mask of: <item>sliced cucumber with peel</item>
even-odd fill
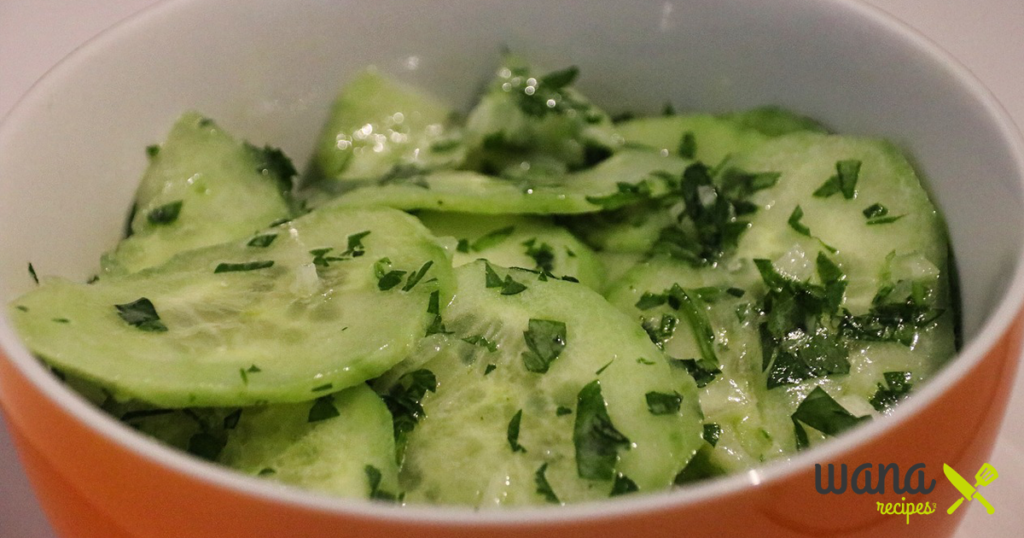
[[[54,366],[106,387],[121,399],[134,398],[165,407],[246,405],[261,402],[291,402],[307,400],[375,378],[404,358],[423,335],[435,316],[429,312],[431,295],[437,291],[442,305],[453,292],[450,262],[444,250],[415,218],[389,209],[324,209],[240,241],[183,253],[158,268],[85,285],[54,278],[12,303],[11,316],[29,349]],[[398,284],[382,290],[384,276],[399,273]]]

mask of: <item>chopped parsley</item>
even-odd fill
[[[716,364],[709,364],[701,359],[671,359],[670,364],[674,366],[684,368],[694,379],[698,388],[703,388],[713,381],[721,371]]]
[[[28,263],[28,272],[35,284],[39,284],[39,279],[37,274],[32,264],[33,263]]]
[[[225,262],[217,265],[214,271],[215,274],[231,272],[244,272],[268,268],[272,267],[276,263],[272,260],[267,260],[263,261],[258,261],[238,263],[229,263]]]
[[[187,446],[187,452],[200,458],[212,462],[216,461],[221,452],[226,445],[226,439],[204,431],[195,434],[190,437]]]
[[[405,286],[401,289],[404,291],[409,291],[415,287],[425,275],[433,264],[433,260],[429,260],[421,266],[419,270],[411,274],[410,275]]]
[[[497,351],[498,347],[497,343],[489,340],[481,335],[474,335],[461,340],[469,344],[486,348],[489,352],[493,353]]]
[[[791,417],[794,425],[798,450],[809,447],[809,439],[801,423],[805,424],[829,436],[834,436],[844,432],[856,426],[865,421],[870,420],[870,416],[857,417],[853,415],[839,404],[824,390],[820,387],[815,387],[801,403]]]
[[[646,319],[642,321],[642,326],[650,338],[659,348],[663,348],[665,342],[672,338],[678,322],[678,318],[671,314],[665,313],[660,318]]]
[[[489,374],[495,370],[497,365],[493,364],[487,364],[485,368],[484,373],[485,376]]]
[[[331,383],[325,383],[327,384],[320,385],[311,389],[313,393],[314,392],[321,392],[329,390],[333,388],[333,384]]]
[[[666,415],[678,413],[682,402],[682,396],[674,391],[671,394],[652,391],[645,393],[645,399],[649,412],[654,415]]]
[[[474,252],[479,252],[493,247],[505,241],[515,230],[515,226],[509,226],[504,228],[498,229],[490,232],[473,241],[470,247]]]
[[[153,145],[148,145],[145,149],[147,157],[151,159],[155,157],[159,154],[160,150],[160,146],[155,144]]]
[[[315,400],[308,413],[307,422],[312,423],[323,421],[340,416],[339,412],[334,404],[334,395],[325,395]]]
[[[542,243],[536,246],[536,238],[523,242],[523,246],[527,246],[526,254],[532,258],[538,268],[544,271],[550,272],[554,270],[554,263],[555,257],[553,248],[548,243]]]
[[[572,409],[569,408],[564,406],[558,406],[556,409],[556,416],[562,416],[567,415],[572,413]]]
[[[888,215],[888,209],[880,203],[876,203],[863,210],[863,214],[868,220],[878,217],[883,217]]]
[[[906,346],[911,346],[916,342],[920,330],[929,325],[944,313],[943,309],[935,308],[932,304],[930,290],[922,282],[901,280],[894,285],[884,285],[876,294],[872,301],[872,307],[868,313],[860,315],[847,315],[843,322],[843,331],[852,338],[870,341],[881,341],[898,342]]]
[[[265,248],[270,246],[276,239],[278,234],[266,234],[262,235],[259,235],[251,239],[247,244],[247,246],[261,248]]]
[[[562,504],[547,480],[545,474],[549,463],[543,463],[537,470],[534,475],[534,479],[537,493],[543,496],[548,503],[557,504]]]
[[[647,359],[643,357],[639,357],[636,361],[638,364],[647,365],[655,365],[656,363],[655,361]]]
[[[589,383],[580,390],[577,399],[577,411],[573,434],[578,475],[582,478],[596,480],[612,480],[615,475],[615,467],[618,461],[618,450],[630,448],[630,440],[615,428],[608,414],[599,381],[595,380]]]
[[[223,420],[223,428],[226,430],[232,430],[236,428],[239,422],[243,412],[243,409],[239,408],[225,416]]]
[[[434,315],[426,331],[425,336],[430,336],[434,334],[451,334],[445,327],[439,310],[440,305],[439,296],[439,291],[435,290],[431,294],[428,300],[427,313]]]
[[[391,270],[391,263],[390,259],[385,257],[374,263],[374,271],[375,275],[378,279],[378,288],[382,291],[387,291],[399,285],[407,272],[399,270]]]
[[[615,359],[611,360],[595,371],[595,375],[600,375],[605,371],[613,364],[614,360]]]
[[[514,295],[526,290],[527,288],[525,285],[512,279],[511,275],[507,274],[503,281],[500,277],[488,263],[485,263],[485,288],[500,288],[500,295]]]
[[[697,146],[695,137],[693,131],[688,131],[683,134],[679,143],[677,151],[680,156],[686,159],[694,159],[696,154]]]
[[[722,433],[722,429],[720,425],[715,423],[708,423],[703,425],[703,438],[707,443],[713,447],[715,447]]]
[[[148,299],[144,297],[132,302],[119,305],[115,305],[118,315],[128,324],[144,331],[151,332],[166,332],[168,329],[161,321],[152,302]]]
[[[528,323],[528,330],[523,333],[528,350],[522,353],[525,368],[530,372],[539,373],[546,373],[552,363],[562,352],[567,344],[566,338],[567,330],[565,323],[560,321],[537,319],[530,319]]]
[[[907,215],[892,215],[868,220],[866,225],[879,225],[892,223],[897,221],[901,219]]]
[[[183,200],[177,200],[158,207],[150,211],[147,215],[148,222],[154,225],[166,225],[174,223],[178,218],[183,204]]]
[[[518,452],[527,452],[526,450],[518,441],[522,416],[522,409],[519,409],[509,422],[507,429],[507,439],[513,453]]]
[[[614,497],[639,491],[638,485],[632,480],[622,473],[621,472],[616,474],[612,488],[609,497]]]
[[[262,477],[265,476],[271,476],[275,474],[276,474],[276,470],[272,468],[267,467],[260,470],[257,475]]]
[[[456,250],[461,253],[470,253],[470,245],[468,239],[458,239],[457,244]]]
[[[791,214],[787,222],[788,222],[789,226],[800,234],[808,237],[812,237],[810,230],[807,226],[801,223],[801,220],[804,215],[803,211],[799,205],[797,205]]]
[[[694,456],[687,464],[682,471],[679,472],[674,479],[674,484],[678,486],[707,479],[726,474],[726,471],[711,461],[711,456],[713,449],[705,446],[698,450]]]
[[[617,182],[617,192],[602,196],[586,196],[587,202],[601,207],[607,211],[618,209],[627,206],[652,198],[652,188],[650,184],[646,179],[637,183]]]
[[[437,388],[436,378],[430,370],[420,369],[404,374],[386,393],[381,396],[392,415],[398,461],[401,462],[409,434],[415,427],[423,416],[424,412],[421,402],[427,392],[435,392]]]
[[[365,253],[365,248],[362,243],[362,239],[369,235],[372,231],[365,231],[349,235],[347,238],[347,248],[343,255],[344,256],[359,257]]]
[[[861,160],[845,160],[837,161],[835,166],[836,170],[836,174],[830,177],[813,193],[813,197],[826,198],[841,192],[845,199],[853,199],[856,194],[856,185],[858,181],[861,164]]]
[[[370,491],[369,496],[371,499],[387,501],[398,501],[398,496],[390,492],[388,492],[380,488],[380,484],[383,476],[381,471],[373,465],[367,465],[363,468],[367,478]]]
[[[892,409],[897,403],[908,395],[913,385],[911,384],[912,377],[910,372],[900,371],[894,371],[883,373],[885,384],[879,383],[877,391],[869,401],[878,412],[883,413]]]
[[[292,162],[280,149],[267,145],[262,148],[246,143],[246,147],[256,160],[255,170],[263,176],[268,176],[276,181],[281,192],[288,193],[292,190],[292,179],[298,173]]]

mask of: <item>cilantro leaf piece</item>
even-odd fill
[[[341,416],[334,403],[334,395],[325,395],[315,400],[309,411],[307,419],[307,423],[313,423]]]
[[[267,467],[260,470],[257,474],[257,476],[270,476],[275,475],[277,471],[275,469]]]
[[[168,329],[161,321],[152,302],[144,297],[132,302],[119,305],[115,305],[118,315],[128,324],[144,331],[151,332],[166,332]]]
[[[497,351],[497,343],[489,340],[481,335],[474,335],[461,340],[469,344],[478,346],[486,348],[490,352],[492,353]]]
[[[906,346],[911,346],[916,342],[919,331],[932,323],[944,313],[943,309],[935,308],[929,301],[923,285],[901,281],[896,285],[911,288],[902,301],[893,291],[895,287],[882,287],[873,300],[872,308],[868,313],[860,315],[847,315],[843,320],[842,330],[848,337],[860,340],[898,342]]]
[[[616,185],[618,190],[614,193],[602,196],[586,196],[587,202],[600,206],[607,211],[614,210],[646,200],[651,199],[653,191],[651,185],[646,179],[637,183],[619,182]]]
[[[540,85],[555,90],[561,89],[570,85],[575,81],[579,74],[579,70],[577,66],[571,66],[560,70],[554,71],[545,75],[540,78]]]
[[[528,330],[524,332],[524,336],[528,350],[522,354],[525,367],[528,371],[536,373],[546,373],[552,363],[562,352],[567,344],[566,338],[567,330],[565,323],[558,321],[538,319],[530,319],[528,323]]]
[[[713,450],[708,447],[702,447],[687,464],[682,471],[680,471],[674,479],[674,484],[678,486],[703,480],[726,474],[726,471],[712,461],[711,456]]]
[[[217,265],[214,271],[215,274],[231,272],[245,272],[262,269],[269,268],[273,266],[275,262],[272,260],[265,260],[263,261],[258,261],[238,263],[229,263],[225,262]]]
[[[645,398],[649,412],[654,415],[663,415],[674,414],[678,412],[681,406],[682,400],[682,396],[674,391],[671,394],[652,391],[645,393]]]
[[[183,200],[177,200],[158,207],[150,211],[147,215],[147,219],[150,224],[157,225],[166,225],[171,224],[178,219],[183,204]]]
[[[564,406],[558,406],[556,409],[556,416],[562,416],[567,415],[572,413],[572,409],[569,408]]]
[[[615,467],[618,461],[618,450],[628,449],[630,445],[629,439],[615,428],[608,414],[599,381],[595,380],[589,383],[580,390],[577,399],[577,411],[573,434],[578,474],[581,478],[595,480],[612,480],[615,475]]]
[[[488,263],[485,263],[485,288],[499,288],[503,286],[503,281],[501,278]]]
[[[366,465],[364,468],[370,490],[369,497],[376,500],[393,501],[398,500],[398,496],[384,490],[380,489],[380,484],[383,476],[381,471],[373,465]]]
[[[268,234],[260,235],[256,236],[250,240],[247,244],[247,246],[259,248],[265,248],[270,246],[276,239],[278,234]]]
[[[600,375],[605,371],[613,364],[614,360],[615,359],[613,359],[608,362],[595,371],[595,375]]]
[[[665,343],[673,337],[679,319],[671,314],[665,313],[660,318],[645,319],[642,323],[643,328],[651,339],[659,348],[663,348]]]
[[[913,385],[911,384],[912,377],[910,372],[902,371],[884,372],[885,385],[878,383],[878,389],[875,394],[869,401],[878,412],[883,413],[893,408],[897,403],[908,395]]]
[[[297,172],[291,160],[278,148],[267,145],[262,148],[246,143],[246,147],[257,160],[256,171],[265,176],[272,177],[277,183],[282,193],[289,193],[292,189],[292,180]]]
[[[456,250],[461,253],[470,253],[470,245],[468,239],[458,239],[457,244]]]
[[[694,159],[696,154],[697,146],[695,137],[693,131],[685,131],[683,134],[678,146],[677,151],[680,156],[686,159]]]
[[[147,157],[151,159],[155,157],[159,154],[160,150],[161,149],[159,145],[154,144],[146,146],[145,150]]]
[[[866,421],[870,420],[870,416],[856,417],[839,404],[824,390],[820,387],[815,387],[799,405],[791,417],[796,427],[802,428],[798,422],[805,424],[829,436],[834,436],[844,432]],[[798,443],[806,447],[807,436],[805,431],[802,436],[798,433]]]
[[[535,471],[534,479],[536,486],[536,492],[544,497],[548,503],[557,504],[562,504],[547,480],[545,474],[549,463],[544,463]]]
[[[439,312],[439,291],[435,290],[431,294],[428,300],[427,313],[435,315],[432,320],[426,331],[425,336],[430,336],[434,334],[451,334],[445,327],[441,316]]]
[[[382,291],[387,291],[400,284],[407,271],[393,270],[380,277],[378,281],[378,288]]]
[[[639,491],[638,485],[632,480],[622,473],[621,472],[616,474],[612,488],[609,497],[614,497]]]
[[[798,204],[794,209],[787,221],[790,227],[800,234],[808,237],[812,237],[810,230],[807,226],[801,223],[804,213],[801,207]]]
[[[35,284],[39,284],[39,279],[37,274],[32,264],[33,263],[28,263],[28,271],[30,276],[34,282]]]
[[[897,221],[901,219],[907,215],[891,215],[889,216],[881,217],[872,219],[867,221],[866,225],[879,225],[892,223]]]
[[[654,294],[646,291],[637,302],[635,306],[641,310],[646,310],[663,305],[667,302],[667,298],[665,294]]]
[[[425,275],[433,264],[433,260],[429,260],[421,266],[419,270],[411,274],[410,275],[405,286],[401,289],[404,291],[409,291],[415,287]]]
[[[526,254],[533,259],[537,267],[544,271],[550,272],[554,270],[554,261],[555,259],[554,250],[548,243],[542,243],[536,246],[536,237],[522,243],[527,247]]]
[[[863,210],[863,214],[867,219],[871,219],[877,217],[885,217],[888,213],[888,209],[880,203],[876,203]]]
[[[704,361],[708,364],[715,365],[719,363],[714,347],[715,338],[706,309],[703,304],[698,302],[688,291],[675,284],[669,291],[670,296],[678,302],[678,308],[689,323],[693,332]]]
[[[856,185],[858,181],[859,173],[862,164],[860,160],[851,159],[838,161],[836,164],[837,175],[841,191],[845,199],[853,199],[856,194]]]
[[[781,176],[779,172],[759,172],[753,173],[731,167],[722,171],[720,177],[723,192],[726,196],[735,200],[745,200],[758,191],[770,188],[776,185]]]
[[[494,364],[488,364],[485,368],[484,372],[484,376],[488,375],[496,369],[496,365]]]
[[[239,421],[243,412],[243,409],[239,408],[224,417],[223,422],[223,428],[227,430],[232,430],[236,428]]]
[[[474,252],[479,252],[496,246],[506,240],[514,232],[515,228],[514,226],[510,226],[492,231],[479,238],[473,242],[470,247]]]
[[[716,423],[708,423],[703,425],[703,438],[707,443],[713,447],[715,447],[722,433],[722,429],[720,425]]]
[[[349,235],[347,238],[347,249],[343,254],[343,256],[359,257],[365,253],[365,248],[362,243],[362,241],[366,236],[370,235],[371,231],[365,231]]]
[[[509,423],[507,429],[507,439],[513,453],[518,452],[526,453],[526,450],[518,441],[523,410],[521,408],[512,418]]]
[[[423,416],[424,412],[421,402],[427,392],[436,392],[437,386],[436,378],[430,370],[420,369],[404,374],[386,393],[381,396],[392,415],[397,454],[399,463],[402,459],[409,435]]]
[[[709,364],[700,359],[673,359],[669,361],[671,365],[684,368],[694,379],[698,388],[703,388],[713,381],[721,371],[715,364]]]
[[[814,191],[812,195],[819,198],[827,198],[841,191],[841,184],[838,176],[834,175],[826,180],[819,188]]]
[[[502,295],[514,295],[524,291],[528,288],[523,284],[512,279],[511,275],[507,275],[502,283],[500,293]]]

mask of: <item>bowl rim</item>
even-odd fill
[[[810,469],[815,462],[828,461],[865,445],[923,412],[983,360],[1008,331],[1024,305],[1024,245],[1020,246],[1009,287],[990,314],[977,335],[886,419],[872,422],[814,449],[749,470],[678,489],[561,506],[504,507],[498,510],[478,510],[462,506],[424,505],[397,506],[369,500],[332,497],[248,476],[178,451],[133,430],[97,408],[52,375],[21,342],[8,321],[7,312],[0,314],[0,360],[6,358],[25,379],[64,411],[97,434],[141,458],[193,480],[265,502],[284,503],[298,509],[310,510],[331,515],[371,518],[396,523],[424,523],[457,527],[553,524],[584,520],[597,520],[674,509],[700,504],[745,491],[751,487],[769,487]],[[1018,173],[1017,186],[1024,194],[1024,137],[1001,104],[970,70],[928,37],[879,7],[856,0],[827,0],[828,9],[840,9],[876,30],[890,34],[925,59],[938,65],[983,108],[987,119],[1006,144]],[[197,8],[207,0],[161,0],[122,19],[79,46],[43,74],[0,120],[0,151],[7,136],[13,136],[19,123],[27,120],[52,88],[59,87],[63,78],[73,75],[95,55],[116,43],[123,34],[133,34],[169,14]]]

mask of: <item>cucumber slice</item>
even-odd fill
[[[769,137],[774,137],[799,132],[810,132],[827,133],[828,129],[819,122],[811,118],[774,106],[767,106],[731,113],[720,116],[724,119],[734,122],[740,126],[756,130]]]
[[[438,237],[455,237],[457,246],[453,259],[454,266],[460,266],[481,258],[500,266],[543,270],[558,276],[571,276],[595,290],[600,290],[604,282],[604,267],[593,252],[566,230],[545,219],[513,216],[485,216],[456,213],[423,212],[416,216]]]
[[[506,55],[494,81],[471,112],[466,120],[467,168],[491,175],[519,177],[524,163],[533,174],[542,173],[557,175],[592,166],[610,155],[621,143],[614,136],[610,117],[571,86],[577,75],[576,67],[572,67],[542,75],[536,72],[521,58],[514,55]]]
[[[945,227],[907,161],[891,144],[875,140],[815,134],[800,134],[778,138],[736,159],[737,166],[775,170],[782,174],[774,187],[755,193],[751,199],[759,208],[735,252],[713,267],[695,268],[684,263],[656,260],[629,271],[608,293],[609,300],[625,312],[642,318],[654,329],[662,328],[661,315],[670,314],[680,319],[673,333],[655,331],[669,357],[702,358],[704,350],[677,309],[645,298],[645,294],[659,295],[675,284],[685,289],[736,287],[746,291],[741,299],[724,294],[703,305],[715,338],[714,348],[721,373],[701,390],[701,404],[709,422],[717,423],[723,431],[710,461],[726,470],[740,470],[795,452],[797,443],[792,415],[813,390],[819,387],[854,416],[876,415],[888,410],[878,402],[879,394],[890,385],[886,374],[905,373],[911,386],[928,377],[955,353],[954,318],[950,310]],[[753,260],[770,260],[773,270],[792,280],[825,286],[817,258],[824,255],[846,278],[838,317],[848,366],[807,378],[794,374],[792,382],[778,383],[776,363],[764,364],[760,325],[788,320],[772,315],[773,307],[764,304],[767,287]],[[837,171],[837,161],[855,160],[861,162],[855,189],[848,200],[840,190],[828,197],[813,196]],[[903,311],[918,304],[917,289],[926,313],[922,325],[870,325],[869,320],[881,320],[879,304]],[[897,220],[871,225],[864,209],[881,202]],[[817,349],[818,357],[831,356],[831,343]],[[825,438],[812,430],[811,443]],[[887,335],[870,333],[881,328],[893,331]],[[794,218],[794,208],[801,206],[803,217]],[[864,332],[856,327],[869,322]]]
[[[769,138],[757,130],[743,126],[736,122],[705,114],[652,117],[631,120],[620,123],[615,126],[617,132],[625,141],[627,145],[638,145],[645,146],[657,151],[667,151],[673,154],[700,161],[712,166],[716,165],[732,154],[755,148]],[[684,141],[684,137],[691,138],[693,145],[684,152]]]
[[[464,149],[457,131],[451,126],[452,110],[432,96],[391,79],[373,69],[360,72],[339,94],[322,131],[305,183],[310,184],[321,180],[338,181],[379,178],[393,171],[405,169],[422,170],[455,165],[464,158]]]
[[[17,329],[30,349],[52,365],[105,386],[121,399],[132,397],[161,406],[223,406],[302,401],[377,377],[407,355],[437,315],[429,312],[431,295],[439,290],[442,305],[453,291],[450,263],[442,247],[414,217],[393,210],[324,208],[245,240],[183,253],[158,268],[85,285],[54,278],[14,302],[11,308]],[[398,277],[398,283],[384,291],[385,283]]]
[[[295,171],[285,156],[273,148],[261,149],[244,142],[238,142],[207,118],[191,111],[183,115],[175,124],[164,144],[150,151],[151,161],[137,191],[134,216],[130,224],[131,235],[103,257],[102,268],[104,276],[130,273],[161,264],[177,253],[242,238],[277,221],[291,216],[290,199],[291,181]]]
[[[508,180],[466,171],[444,171],[394,180],[361,183],[359,187],[349,191],[331,192],[330,188],[311,191],[307,202],[314,207],[328,203],[343,206],[384,206],[407,210],[429,210],[486,214],[565,214],[595,212],[604,209],[601,200],[623,195],[623,191],[641,184],[650,189],[649,196],[655,197],[668,190],[664,174],[677,177],[689,161],[645,151],[622,151],[591,169],[555,178],[541,177],[518,180]]]
[[[310,490],[337,496],[386,499],[394,499],[397,493],[398,475],[391,415],[383,401],[367,385],[358,385],[348,389],[322,397],[312,402],[275,405],[243,409],[233,428],[226,430],[226,444],[217,461],[242,472]]]
[[[674,376],[667,362],[640,327],[583,285],[548,278],[540,281],[536,273],[515,269],[507,270],[478,261],[455,269],[459,291],[445,314],[444,323],[449,334],[432,336],[423,342],[417,352],[380,380],[375,388],[389,394],[409,372],[427,370],[436,377],[436,392],[424,392],[420,421],[408,435],[400,478],[408,502],[461,504],[479,507],[536,504],[554,499],[563,503],[608,498],[616,475],[625,475],[643,492],[667,489],[701,444],[700,414],[694,382],[688,375]],[[592,426],[602,399],[612,428],[630,441],[627,449],[609,439],[616,437],[607,427],[603,438],[594,439]],[[597,466],[588,448],[601,445],[610,457]],[[549,498],[538,485],[539,472],[554,494]],[[594,381],[599,382],[600,396],[594,395]],[[526,288],[509,288],[508,281]]]

